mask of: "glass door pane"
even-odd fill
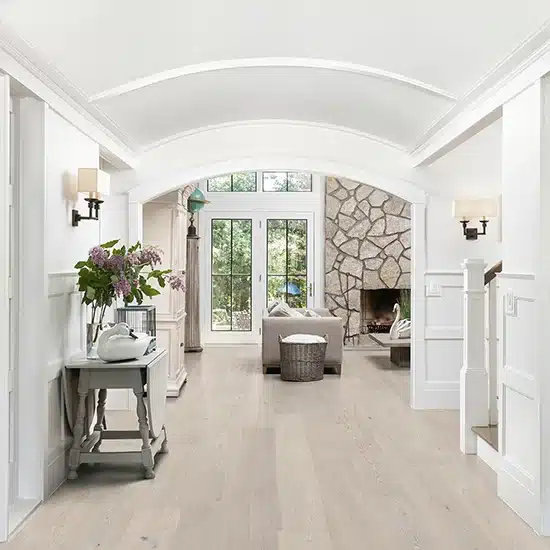
[[[252,219],[224,219],[218,218],[211,221],[211,313],[211,330],[218,332],[248,332],[252,330]]]
[[[277,299],[281,299],[287,302],[293,308],[307,308],[307,270],[308,228],[306,219],[267,219],[267,302]]]

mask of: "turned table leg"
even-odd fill
[[[72,480],[77,479],[78,475],[77,471],[80,462],[81,444],[84,431],[84,422],[86,414],[86,398],[88,391],[81,382],[79,382],[78,393],[79,397],[76,421],[73,431],[73,443],[70,451],[69,460],[69,469],[68,479]]]
[[[105,411],[106,405],[107,389],[99,389],[98,395],[97,410],[97,420],[93,430],[99,432],[99,439],[95,446],[93,447],[92,452],[98,452],[101,445],[103,437],[104,425]]]
[[[139,391],[134,388],[134,393],[136,397],[137,403],[136,409],[139,426],[139,430],[142,441],[141,455],[142,453],[142,463],[145,469],[145,479],[152,479],[155,477],[154,466],[154,458],[152,452],[150,441],[150,430],[147,417],[147,412],[143,395],[143,387]]]
[[[169,452],[168,445],[168,441],[167,436],[166,429],[167,428],[163,427],[164,436],[164,440],[160,448],[160,450],[159,452],[163,454],[167,454]]]

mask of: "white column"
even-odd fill
[[[133,245],[138,241],[143,244],[143,203],[133,201],[129,195],[128,202],[128,244]]]
[[[9,444],[10,440],[9,403],[10,382],[9,378],[10,336],[9,289],[10,242],[9,207],[10,200],[9,193],[10,169],[10,77],[3,74],[0,78],[0,353],[2,368],[0,372],[0,541],[6,541],[8,533],[9,471]]]
[[[501,360],[499,429],[502,443],[502,454],[497,486],[499,496],[530,525],[541,534],[550,535],[550,370],[548,366],[548,318],[550,306],[550,79],[548,75],[527,88],[503,105],[502,140],[502,257],[504,270],[500,290],[504,306],[500,334]]]
[[[468,454],[477,454],[477,437],[472,431],[472,427],[488,425],[489,406],[488,401],[488,376],[485,364],[485,299],[484,276],[485,262],[480,259],[469,259],[464,261],[462,266],[464,270],[464,329],[463,364],[460,374],[460,447],[462,452]]]

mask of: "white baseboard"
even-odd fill
[[[482,438],[478,434],[477,439],[477,453],[478,457],[486,463],[493,471],[498,472],[501,466],[501,457],[500,453],[496,450],[488,443]]]
[[[186,381],[188,374],[184,367],[180,372],[175,380],[169,380],[168,383],[167,393],[167,397],[177,397],[180,395],[181,389]]]

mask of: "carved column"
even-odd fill
[[[187,259],[186,282],[186,303],[185,352],[201,352],[203,349],[201,345],[200,322],[200,291],[199,268],[199,245],[200,237],[197,235],[192,214],[187,236]]]
[[[463,365],[460,372],[460,447],[462,452],[466,454],[477,454],[477,436],[472,431],[473,426],[487,426],[489,422],[488,375],[485,363],[485,312],[484,261],[480,259],[468,259],[463,263],[464,275],[464,311],[463,328],[464,332],[463,355]]]

